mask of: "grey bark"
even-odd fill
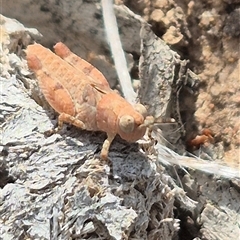
[[[100,161],[97,155],[105,137],[103,133],[93,133],[65,127],[63,131],[48,138],[44,137],[44,132],[52,128],[55,121],[52,117],[53,111],[49,109],[39,92],[35,80],[28,70],[22,51],[33,39],[37,40],[40,36],[36,30],[27,29],[19,23],[10,19],[5,18],[1,22],[1,30],[5,33],[2,41],[1,70],[1,144],[0,177],[1,186],[0,193],[0,227],[2,239],[19,239],[23,238],[38,239],[172,239],[177,239],[179,224],[178,216],[174,215],[173,211],[175,203],[177,212],[189,220],[182,220],[182,225],[186,226],[194,232],[195,236],[204,239],[233,239],[239,232],[239,174],[236,169],[226,167],[216,171],[217,163],[208,171],[209,162],[202,161],[202,167],[198,166],[193,159],[180,156],[160,144],[155,145],[155,153],[147,155],[140,151],[137,144],[128,144],[117,138],[110,151],[111,164]],[[178,167],[174,168],[175,163],[188,168],[188,172]],[[174,175],[178,169],[178,178]],[[182,214],[185,210],[189,214]],[[201,231],[195,230],[197,226]]]

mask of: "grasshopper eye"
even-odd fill
[[[132,132],[134,130],[134,126],[135,122],[133,117],[129,115],[123,115],[119,120],[119,126],[122,131],[126,133]]]
[[[141,104],[135,104],[134,107],[135,111],[136,111],[141,114],[144,118],[145,119],[147,115],[147,109]]]

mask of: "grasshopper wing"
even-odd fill
[[[75,115],[75,111],[74,104],[73,100],[66,88],[65,88],[61,82],[53,78],[47,73],[44,70],[41,63],[40,59],[37,57],[38,51],[34,51],[37,49],[29,48],[27,50],[27,62],[29,67],[36,75],[38,80],[39,86],[46,99],[53,109],[59,113],[65,113],[70,115],[73,116]],[[29,46],[33,46],[35,45],[31,45]]]
[[[92,85],[95,86],[99,89],[100,89],[104,92],[112,91],[106,79],[102,73],[99,70],[89,63],[72,52],[70,50],[66,45],[61,42],[58,42],[54,47],[54,49],[55,53],[71,65],[78,71],[82,74],[85,74],[87,77],[89,82],[92,82]]]

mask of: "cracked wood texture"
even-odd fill
[[[239,233],[238,221],[239,217],[239,180],[237,171],[230,168],[216,170],[218,166],[212,162],[196,160],[193,165],[191,159],[173,153],[157,144],[158,155],[147,155],[138,150],[137,144],[128,144],[118,139],[113,143],[111,153],[112,165],[99,161],[97,154],[104,138],[103,134],[79,131],[75,128],[66,128],[60,133],[45,139],[43,133],[53,126],[52,114],[37,88],[36,80],[31,78],[26,63],[23,59],[21,49],[32,43],[32,38],[39,39],[40,35],[35,30],[26,28],[18,22],[4,17],[1,21],[3,55],[0,60],[4,70],[1,74],[1,119],[0,194],[0,219],[1,239],[67,239],[71,238],[80,239],[187,239],[234,239]],[[187,172],[178,167],[171,168],[176,163],[193,169]],[[169,165],[165,168],[161,165],[164,161]],[[88,1],[91,7],[95,4]],[[175,177],[178,170],[179,178]],[[140,26],[139,22],[133,26]],[[43,2],[39,1],[40,6]],[[213,175],[217,172],[218,176]]]
[[[180,95],[184,89],[189,89],[188,94],[193,102],[194,95],[199,81],[197,76],[191,70],[186,67],[188,61],[184,60],[180,60],[180,55],[171,50],[169,46],[161,39],[154,34],[148,24],[143,24],[140,34],[141,40],[141,56],[139,62],[139,72],[141,83],[141,87],[139,91],[139,99],[142,104],[146,105],[149,113],[157,119],[160,118],[173,118],[177,123],[163,124],[161,126],[162,143],[167,146],[182,154],[184,153],[184,143],[183,141],[186,136],[186,127],[188,131],[188,126],[186,126],[186,116],[183,123],[182,116],[183,110]],[[188,114],[190,117],[191,113],[189,110]]]
[[[24,53],[16,50],[27,47],[32,41],[28,33],[34,34],[33,30],[24,28],[20,23],[6,18],[2,18],[3,26],[6,36],[3,46],[5,54],[3,63],[8,70],[6,76],[2,75],[0,80],[4,90],[1,94],[2,131],[0,177],[1,184],[0,195],[0,221],[1,237],[11,239],[29,238],[34,239],[120,239],[136,238],[141,239],[153,239],[157,235],[165,239],[171,239],[178,231],[178,220],[173,217],[174,192],[168,185],[168,177],[166,173],[158,174],[156,168],[162,169],[160,163],[156,164],[139,151],[137,144],[128,144],[119,138],[113,143],[110,157],[113,161],[110,168],[107,162],[99,160],[98,154],[105,134],[82,131],[75,128],[69,129],[65,128],[60,134],[56,134],[46,138],[43,133],[52,127],[51,114],[48,108],[44,109],[33,100],[36,90],[35,80],[30,79],[31,74],[27,69],[26,61],[20,56]],[[14,54],[9,54],[9,43],[17,47],[11,50]],[[151,220],[151,229],[147,230],[149,226]],[[18,29],[12,33],[11,29]],[[19,42],[24,43],[20,47]],[[14,61],[16,65],[10,65]]]

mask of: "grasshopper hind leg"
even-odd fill
[[[85,124],[81,121],[73,116],[70,115],[65,113],[61,113],[58,118],[58,126],[56,128],[46,131],[45,134],[47,136],[49,136],[60,131],[63,127],[63,124],[64,122],[69,123],[75,126],[84,130],[85,128],[86,130]]]

